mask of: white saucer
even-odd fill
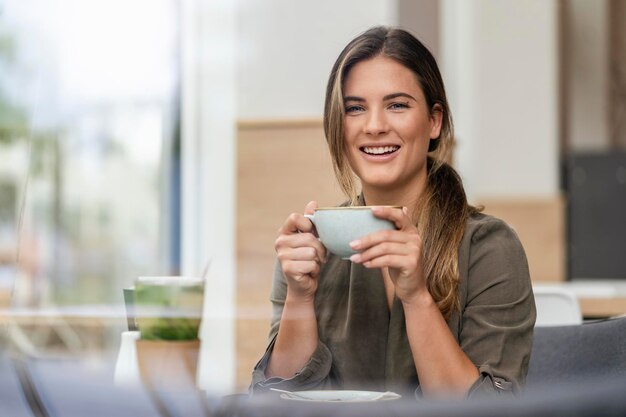
[[[400,399],[402,397],[398,394],[391,392],[361,391],[355,390],[319,390],[315,391],[295,391],[291,393],[283,393],[279,396],[284,399],[298,401],[321,402],[351,402],[349,403],[360,402],[387,401]]]

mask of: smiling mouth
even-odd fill
[[[394,145],[388,146],[376,146],[378,147],[370,146],[365,146],[358,148],[363,152],[369,155],[379,156],[382,155],[388,155],[393,153],[400,149],[400,146]]]

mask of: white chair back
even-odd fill
[[[534,286],[533,289],[535,298],[537,313],[537,318],[535,326],[551,326],[576,325],[582,323],[582,316],[578,299],[574,293],[568,289],[554,286]]]

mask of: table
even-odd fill
[[[12,356],[0,353],[0,414],[15,417],[30,417],[34,415],[45,417],[107,417],[111,416],[154,417],[281,417],[343,416],[348,417],[412,416],[423,417],[445,416],[450,417],[498,417],[504,414],[514,417],[566,415],[570,417],[586,417],[606,415],[626,415],[626,379],[584,381],[581,385],[553,386],[526,393],[518,398],[488,398],[448,401],[417,400],[410,398],[394,401],[371,403],[311,403],[283,400],[276,395],[267,395],[250,398],[245,395],[217,397],[197,390],[177,391],[149,391],[140,387],[119,388],[112,383],[112,362],[104,358],[100,361],[36,359]]]
[[[538,283],[534,285],[549,287],[559,287],[567,289],[574,293],[579,300],[582,314],[585,319],[592,319],[619,316],[626,314],[626,279],[622,280],[589,280],[582,279],[578,280],[557,283],[553,282],[547,283]]]
[[[581,304],[581,310],[585,318],[592,318],[618,316],[626,314],[626,279],[621,281],[615,280],[581,280],[571,281],[566,284],[577,296]]]

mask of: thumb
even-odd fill
[[[314,214],[314,212],[317,207],[318,206],[316,201],[310,201],[306,206],[305,205],[304,214]]]

